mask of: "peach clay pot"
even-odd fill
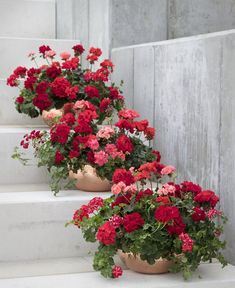
[[[73,173],[71,170],[69,173],[69,177],[77,179],[76,185],[76,189],[88,192],[106,192],[111,190],[111,183],[107,180],[103,180],[97,176],[94,168],[89,165],[85,165],[84,170],[82,171],[80,170],[79,169],[77,173]]]
[[[172,263],[172,262],[166,259],[162,258],[158,259],[153,265],[150,264],[146,261],[141,259],[139,255],[135,255],[131,253],[125,253],[120,250],[119,249],[118,254],[120,258],[129,269],[136,272],[146,274],[161,274],[170,272],[168,271]]]
[[[50,109],[49,111],[43,110],[42,113],[42,118],[45,124],[49,126],[50,127],[51,127],[57,122],[59,118],[63,116],[63,109]]]

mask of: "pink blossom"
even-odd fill
[[[97,165],[102,166],[108,162],[108,154],[107,154],[103,151],[98,151],[100,152],[95,152],[94,155],[95,161],[94,161]]]
[[[75,109],[85,109],[89,107],[89,105],[88,101],[83,100],[79,100],[77,101],[76,101],[73,107]]]
[[[157,192],[157,194],[162,195],[174,195],[176,190],[175,186],[171,185],[167,183],[163,185],[162,188],[160,188]]]
[[[95,135],[90,135],[90,136],[86,144],[89,148],[93,150],[93,151],[98,149],[99,147],[99,143]]]
[[[50,50],[45,52],[45,57],[49,57],[52,58],[56,55],[56,52],[54,50]]]
[[[139,113],[137,111],[130,109],[124,109],[120,111],[118,115],[121,118],[133,120],[135,118],[136,118],[140,117]]]
[[[60,52],[60,56],[62,60],[68,60],[70,58],[71,54],[69,52],[65,51],[61,53]]]
[[[128,192],[132,193],[136,193],[137,192],[137,188],[136,184],[132,184],[128,186],[125,187],[127,188],[124,188],[124,192],[127,193]]]
[[[121,181],[121,182],[118,183],[113,185],[111,188],[112,193],[116,195],[121,193],[122,192],[123,192],[126,187],[125,183]]]
[[[168,175],[173,173],[177,170],[176,169],[174,166],[168,165],[170,166],[165,166],[161,171],[161,175]]]
[[[113,134],[115,132],[114,129],[108,126],[105,126],[103,127],[98,131],[97,136],[98,138],[102,138],[109,139]]]
[[[115,229],[119,227],[120,227],[120,226],[123,222],[123,218],[118,215],[113,215],[109,220]]]
[[[194,242],[191,238],[187,233],[182,233],[179,235],[179,239],[183,242],[182,245],[182,251],[185,252],[191,252],[193,248],[193,244]]]
[[[211,219],[216,216],[216,215],[221,216],[223,215],[222,211],[220,211],[216,209],[211,209],[207,212],[207,216],[210,220]]]
[[[105,152],[109,154],[112,158],[113,159],[115,159],[117,157],[122,158],[120,159],[125,160],[125,155],[122,151],[118,151],[116,146],[113,144],[107,144],[105,148]]]

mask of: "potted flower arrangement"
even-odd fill
[[[97,108],[98,118],[101,125],[104,118],[112,115],[114,110],[120,111],[123,103],[123,96],[120,95],[119,89],[112,84],[108,86],[109,77],[113,70],[113,65],[111,61],[106,59],[100,63],[100,67],[94,71],[93,64],[98,61],[102,53],[101,49],[97,48],[91,47],[86,58],[88,68],[82,68],[81,61],[81,56],[85,51],[82,45],[79,44],[72,47],[75,54],[71,56],[70,52],[61,52],[60,59],[56,59],[56,52],[47,45],[43,45],[39,47],[39,55],[46,62],[39,67],[37,60],[37,56],[34,52],[28,55],[35,64],[34,67],[28,68],[20,66],[16,68],[7,80],[7,85],[14,87],[18,87],[20,91],[15,100],[15,105],[16,109],[19,113],[23,113],[33,118],[43,115],[45,122],[51,126],[64,114],[64,105],[68,103],[73,103],[79,100],[87,100]]]
[[[154,150],[148,145],[150,140],[154,137],[154,129],[149,126],[147,120],[136,120],[139,115],[136,111],[128,109],[123,109],[118,112],[118,121],[112,125],[106,125],[102,126],[98,125],[99,122],[97,110],[93,104],[88,101],[83,100],[79,100],[72,104],[65,104],[65,113],[59,120],[49,131],[32,131],[29,135],[25,135],[23,140],[20,143],[23,149],[28,149],[30,141],[34,149],[34,154],[38,161],[38,166],[46,166],[51,176],[51,187],[55,194],[60,191],[61,181],[68,179],[70,184],[71,182],[67,175],[69,175],[76,179],[79,178],[77,185],[80,190],[97,191],[110,191],[113,172],[118,168],[123,168],[128,169],[132,167],[137,168],[143,164],[155,160],[160,161],[160,156],[159,152]],[[97,180],[93,186],[93,180],[89,178],[89,171],[87,172],[88,176],[84,181],[77,175],[77,171],[86,171],[90,167],[94,169],[97,176],[101,179],[106,179],[105,185],[97,186]],[[13,157],[21,159],[26,164],[23,157],[22,152],[17,149]]]
[[[81,206],[74,214],[72,223],[80,228],[86,241],[99,243],[98,249],[94,256],[93,267],[105,277],[117,278],[122,275],[122,267],[115,265],[114,257],[117,253],[128,267],[136,272],[147,273],[182,272],[185,279],[189,278],[202,261],[210,261],[216,257],[224,267],[226,263],[221,251],[226,245],[219,237],[223,230],[223,224],[226,220],[222,212],[214,208],[220,199],[214,192],[202,189],[199,185],[186,181],[178,185],[171,181],[159,184],[163,178],[174,176],[174,167],[161,165],[155,161],[154,162],[142,165],[137,169],[117,169],[112,176],[113,184],[112,189],[113,195],[105,199],[96,196],[86,205]],[[151,185],[146,189],[146,183],[154,177],[158,184],[154,189]]]

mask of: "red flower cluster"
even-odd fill
[[[105,222],[104,224],[99,227],[96,235],[96,239],[105,245],[111,245],[115,243],[116,236],[116,232],[114,226],[109,222]]]
[[[197,222],[202,221],[204,221],[206,217],[206,213],[200,208],[196,207],[192,210],[194,211],[192,215],[192,217],[193,221]]]
[[[203,204],[201,203],[206,203],[210,204],[210,205],[212,208],[216,206],[217,202],[219,201],[219,197],[217,195],[216,196],[214,192],[209,190],[204,190],[206,191],[203,191],[199,193],[194,197],[194,201]]]
[[[119,136],[116,141],[116,146],[118,150],[123,152],[124,153],[128,152],[131,153],[133,151],[134,147],[129,137],[124,134],[123,134]]]
[[[140,228],[144,225],[144,220],[138,212],[134,212],[130,214],[126,214],[123,219],[123,225],[126,232],[130,233]]]
[[[70,82],[66,79],[63,77],[62,76],[55,78],[55,79],[51,84],[52,91],[56,96],[60,98],[64,98],[67,97],[66,90],[68,88],[70,88]]]
[[[57,142],[61,144],[65,144],[67,142],[70,131],[70,127],[66,124],[64,123],[60,123],[62,124],[59,124],[54,127],[53,126],[50,132],[52,142]]]
[[[191,252],[193,248],[193,241],[187,233],[181,233],[179,236],[179,238],[182,242],[182,251],[185,252]]]
[[[134,183],[135,181],[133,176],[131,172],[124,169],[119,168],[121,169],[116,169],[113,175],[112,179],[113,183],[117,183],[116,184],[120,182],[124,182],[126,185],[130,185]]]
[[[169,206],[163,205],[159,207],[155,210],[154,216],[157,221],[161,222],[166,223],[181,217],[180,214],[180,213],[178,208],[174,206]]]
[[[123,271],[121,267],[119,266],[114,266],[112,270],[112,274],[113,278],[117,278],[121,276],[123,273]]]

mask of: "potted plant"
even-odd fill
[[[16,109],[19,113],[23,113],[33,118],[43,115],[42,116],[47,125],[52,126],[64,113],[64,105],[68,103],[74,103],[78,100],[88,101],[97,108],[98,120],[102,125],[104,118],[112,115],[115,110],[119,111],[122,107],[123,103],[123,97],[120,93],[120,90],[109,81],[110,75],[113,71],[113,64],[108,58],[101,62],[99,68],[94,70],[94,63],[97,62],[102,53],[101,49],[97,48],[91,47],[86,58],[88,68],[83,68],[81,64],[81,56],[85,51],[82,45],[78,44],[72,47],[74,53],[72,55],[68,52],[61,52],[59,58],[57,58],[56,52],[47,45],[43,45],[39,47],[39,57],[43,59],[44,64],[40,66],[37,62],[38,58],[34,52],[29,54],[30,59],[34,62],[34,66],[30,68],[20,66],[16,68],[7,80],[7,85],[14,87],[18,87],[20,91],[15,100],[15,105]]]
[[[220,199],[214,192],[202,189],[199,185],[186,181],[178,185],[173,182],[165,182],[168,175],[171,179],[175,173],[173,166],[163,166],[155,161],[143,165],[136,169],[117,169],[114,173],[112,178],[113,184],[112,189],[113,195],[105,199],[96,196],[86,205],[81,206],[74,214],[72,223],[81,229],[85,240],[91,242],[98,242],[99,246],[94,256],[93,267],[105,277],[117,278],[122,274],[122,268],[115,265],[114,258],[116,254],[126,263],[127,267],[137,272],[146,273],[182,272],[185,279],[189,278],[202,261],[209,262],[216,257],[224,267],[226,263],[221,251],[225,246],[225,242],[219,239],[223,229],[223,224],[226,220],[222,212],[214,208]],[[157,183],[155,187],[150,179],[154,179]],[[151,184],[147,189],[146,185],[149,180]]]
[[[151,162],[155,160],[160,161],[160,152],[153,150],[150,146],[150,142],[154,135],[154,129],[150,127],[147,120],[136,120],[140,115],[134,110],[124,108],[118,112],[118,122],[108,125],[99,125],[99,114],[103,119],[103,114],[91,102],[84,100],[79,100],[72,104],[65,104],[65,113],[56,124],[51,127],[50,131],[32,131],[29,135],[25,135],[20,144],[23,149],[28,149],[30,142],[34,149],[34,156],[37,158],[38,166],[45,166],[49,171],[51,178],[51,188],[55,194],[59,192],[62,182],[67,179],[69,185],[72,184],[71,178],[75,179],[77,188],[84,191],[110,191],[111,187],[112,175],[117,168],[123,168],[128,169],[132,167],[136,169],[146,162]],[[19,158],[25,165],[27,163],[21,150],[16,148],[13,158]]]

